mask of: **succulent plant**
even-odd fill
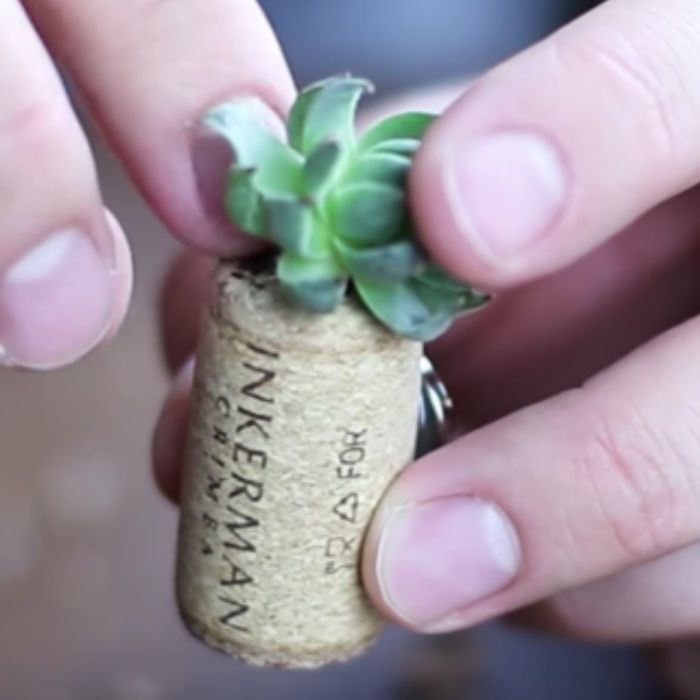
[[[434,116],[422,113],[403,113],[380,122],[358,137],[355,132],[355,112],[362,94],[372,89],[368,81],[344,75],[314,84],[300,94],[288,117],[287,144],[273,135],[247,106],[229,104],[216,108],[205,117],[208,126],[229,141],[235,155],[226,194],[226,209],[231,219],[245,232],[271,240],[281,249],[276,270],[280,283],[292,301],[313,312],[332,312],[341,302],[351,288],[373,315],[397,334],[425,342],[443,333],[457,314],[483,305],[488,297],[450,278],[429,260],[417,241],[405,197],[406,178],[413,156]]]

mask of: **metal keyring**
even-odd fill
[[[415,453],[416,459],[444,445],[450,437],[451,423],[451,416],[453,405],[445,386],[437,374],[432,364],[428,358],[423,356],[420,363],[421,379],[421,395]]]

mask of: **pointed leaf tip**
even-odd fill
[[[291,110],[288,127],[289,144],[298,151],[306,155],[310,154],[318,145],[327,140],[336,140],[344,144],[354,140],[354,125],[356,108],[362,94],[372,89],[371,83],[364,79],[347,76],[338,76],[313,85],[301,93]]]
[[[381,147],[385,141],[421,141],[430,125],[435,121],[436,115],[420,112],[406,112],[386,118],[369,128],[360,139],[359,146],[362,152],[377,147]]]

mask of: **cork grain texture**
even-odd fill
[[[364,596],[358,568],[363,537],[377,503],[398,471],[412,460],[418,411],[421,345],[393,336],[350,299],[334,314],[315,315],[290,308],[270,273],[242,268],[238,263],[221,263],[198,351],[194,398],[183,488],[177,578],[178,602],[183,619],[193,633],[213,647],[254,664],[293,667],[315,667],[354,656],[369,646],[381,631],[382,621]]]

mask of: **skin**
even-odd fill
[[[424,246],[454,275],[497,294],[489,309],[461,321],[429,350],[472,431],[406,469],[378,510],[365,547],[364,580],[373,601],[389,618],[421,632],[453,630],[501,615],[586,639],[667,643],[665,664],[686,674],[682,690],[692,697],[686,671],[698,662],[691,640],[700,633],[700,600],[694,583],[700,573],[700,401],[698,368],[700,292],[700,133],[696,68],[700,54],[700,7],[695,0],[612,0],[473,82],[458,99],[432,94],[427,102],[451,104],[424,141],[410,179],[411,202]],[[151,206],[191,249],[166,280],[161,304],[165,355],[177,377],[153,440],[156,475],[165,493],[176,499],[198,311],[203,302],[209,255],[246,253],[252,244],[227,224],[217,206],[228,158],[197,126],[206,109],[224,100],[257,98],[266,124],[288,109],[295,90],[274,35],[252,0],[79,2],[0,0],[0,93],[6,96],[0,112],[0,364],[45,370],[73,362],[115,333],[126,311],[131,279],[128,247],[122,230],[103,207],[89,148],[52,63],[59,60]],[[37,178],[35,161],[46,164]]]

